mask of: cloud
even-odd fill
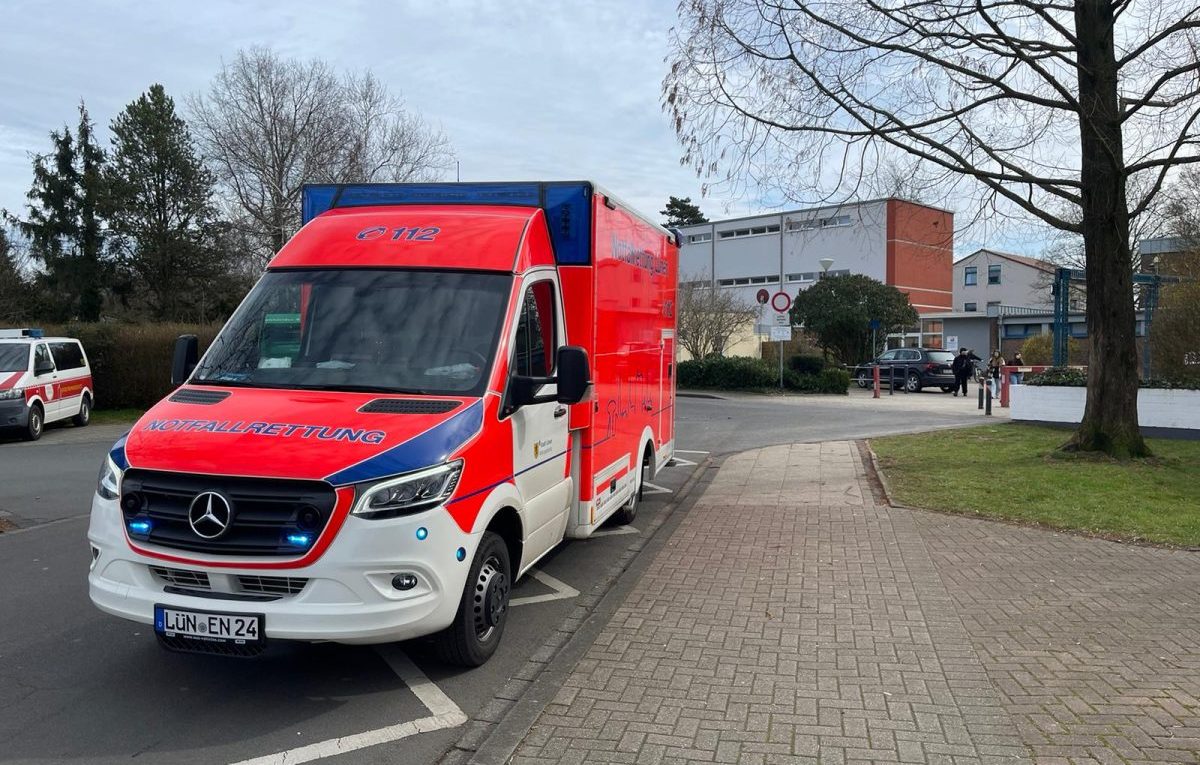
[[[198,4],[69,1],[47,6],[32,2],[9,8],[0,35],[0,207],[20,209],[31,178],[29,153],[48,150],[48,132],[76,119],[75,106],[83,97],[97,123],[105,126],[122,107],[156,81],[181,103],[186,94],[204,89],[224,59],[251,45],[267,45],[287,55],[321,57],[346,70],[369,68],[421,114],[447,131],[461,161],[463,180],[591,178],[654,218],[669,194],[700,199],[700,182],[677,161],[681,152],[659,100],[668,30],[675,20],[672,0],[550,3],[478,1],[364,3],[295,2],[271,5],[220,0]],[[722,215],[722,199],[699,201],[709,215]]]

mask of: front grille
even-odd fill
[[[152,566],[150,570],[156,577],[171,585],[188,588],[207,590],[211,589],[209,577],[207,573],[199,571],[194,571]]]
[[[461,402],[445,400],[402,399],[375,399],[359,408],[360,413],[415,414],[443,414],[453,410],[459,406]]]
[[[236,657],[252,657],[260,655],[266,649],[265,641],[241,644],[231,642],[218,642],[183,636],[169,636],[155,633],[158,641],[164,648],[176,652],[209,654]]]
[[[236,578],[242,590],[247,592],[271,595],[295,595],[300,593],[308,583],[308,578],[270,576],[240,575]]]
[[[122,483],[121,507],[127,521],[137,517],[150,520],[152,526],[148,536],[134,536],[135,540],[163,547],[217,555],[270,556],[295,556],[303,554],[309,548],[289,544],[287,536],[299,535],[315,541],[332,517],[337,495],[329,484],[319,481],[225,477],[162,472],[134,468],[126,471]],[[196,532],[189,523],[189,510],[195,497],[205,492],[215,492],[228,500],[233,515],[225,530],[214,539],[207,539]]]

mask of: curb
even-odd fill
[[[884,498],[888,506],[904,509],[911,509],[906,506],[898,503],[894,499],[894,491],[892,486],[879,464],[879,458],[872,448],[868,439],[863,439],[861,442],[866,451],[869,456],[869,465],[870,471],[878,482],[882,490]]]
[[[501,765],[507,763],[536,720],[558,692],[562,679],[566,677],[593,642],[608,619],[595,619],[605,606],[612,611],[622,602],[632,583],[622,589],[620,580],[622,574],[634,567],[643,550],[659,539],[659,532],[689,499],[697,483],[710,472],[713,462],[712,457],[706,457],[680,488],[673,501],[618,557],[589,592],[580,595],[573,610],[558,626],[553,634],[529,656],[525,663],[482,709],[467,723],[459,740],[436,761],[441,765]]]
[[[706,392],[686,391],[680,391],[676,390],[676,397],[721,400],[727,400],[726,397]]]

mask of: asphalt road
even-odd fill
[[[54,427],[36,444],[0,440],[0,508],[22,528],[0,536],[0,763],[123,762],[135,756],[154,763],[241,762],[280,754],[334,755],[340,746],[351,750],[328,759],[336,763],[432,762],[462,734],[459,722],[480,712],[569,613],[579,593],[587,594],[639,531],[670,507],[674,494],[708,452],[723,453],[773,443],[852,437],[978,423],[982,419],[960,399],[933,395],[873,402],[863,397],[680,399],[678,417],[680,465],[664,471],[657,482],[665,491],[647,495],[633,528],[562,546],[514,589],[514,610],[498,654],[482,668],[466,672],[441,666],[421,640],[382,648],[279,644],[257,660],[242,660],[168,654],[157,647],[149,628],[104,615],[91,606],[86,593],[86,514],[102,456],[124,426]]]

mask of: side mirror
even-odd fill
[[[556,360],[557,380],[557,402],[564,404],[575,404],[584,400],[591,382],[589,361],[586,350],[577,346],[563,346],[558,351]]]
[[[181,385],[188,379],[198,362],[198,338],[194,335],[182,335],[177,338],[174,349],[171,376],[172,385],[177,386]]]

